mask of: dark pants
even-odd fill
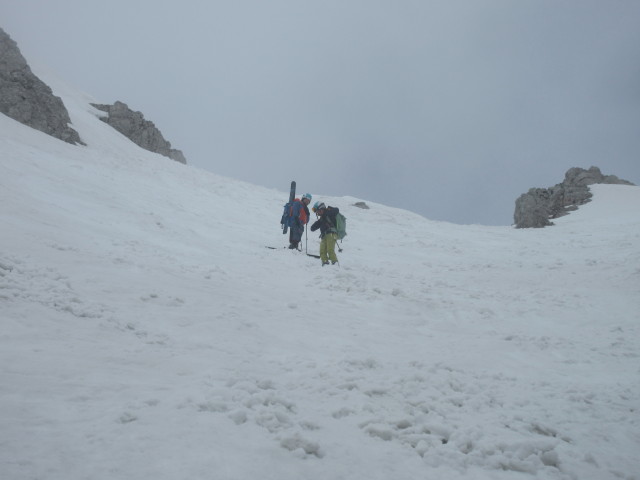
[[[300,224],[296,225],[294,225],[290,227],[290,234],[289,238],[290,244],[295,245],[297,248],[297,245],[300,241],[304,232],[304,226]]]

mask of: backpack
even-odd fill
[[[287,229],[288,228],[292,227],[296,224],[295,219],[298,218],[302,224],[306,224],[307,220],[306,211],[305,211],[301,202],[299,199],[296,199],[284,205],[283,213],[281,219],[281,224],[285,234]]]
[[[284,205],[283,213],[281,218],[281,222],[280,222],[283,230],[283,234],[286,234],[288,229],[290,226],[291,214],[292,206],[292,202],[288,202],[288,203]]]
[[[339,240],[341,240],[347,235],[346,228],[346,218],[343,214],[338,212],[335,217],[336,228],[336,232]]]

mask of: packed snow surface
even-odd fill
[[[328,198],[313,191],[314,199],[339,207],[349,221],[339,265],[322,268],[316,258],[288,250],[278,222],[291,179],[283,172],[282,191],[269,190],[185,166],[142,150],[100,121],[88,98],[52,78],[45,78],[66,105],[86,147],[68,145],[0,115],[0,467],[2,479],[93,480],[298,479],[448,479],[640,479],[640,186],[593,185],[594,200],[545,230],[518,230],[508,227],[463,226],[430,221],[412,213],[369,202],[370,210],[355,208],[356,198]],[[308,253],[317,253],[319,240],[311,231],[302,243]],[[297,178],[299,192],[304,194],[304,178]]]

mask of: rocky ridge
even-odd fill
[[[60,97],[55,96],[50,87],[37,77],[31,70],[16,44],[5,31],[0,28],[0,112],[19,122],[71,144],[83,144],[78,133],[69,126],[71,122],[69,114]]]
[[[84,145],[77,131],[69,126],[71,122],[69,114],[61,98],[54,95],[52,89],[33,73],[17,45],[4,30],[0,29],[0,112],[15,120],[68,143]],[[186,165],[186,159],[181,151],[171,148],[171,144],[167,141],[153,123],[145,119],[142,113],[130,110],[127,105],[121,102],[116,102],[112,105],[92,105],[107,114],[99,117],[141,147],[153,152],[163,155]]]
[[[602,183],[607,184],[616,184],[635,185],[629,181],[623,180],[614,175],[603,175],[599,168],[593,166],[587,170],[575,167],[570,169],[566,172],[564,181],[549,188],[532,188],[526,193],[521,195],[516,201],[514,216],[514,223],[516,228],[539,228],[552,225],[551,219],[557,218],[565,215],[590,201],[592,195],[588,187],[589,185]]]
[[[141,112],[131,110],[124,102],[116,101],[113,105],[101,104],[91,104],[97,109],[108,114],[99,118],[110,125],[142,148],[162,155],[184,164],[187,163],[182,151],[171,148],[171,143],[164,139],[162,133],[158,130],[153,122],[146,120]]]

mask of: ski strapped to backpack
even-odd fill
[[[284,205],[283,214],[281,218],[281,227],[283,231],[283,234],[286,234],[290,225],[289,224],[289,218],[294,199],[295,199],[296,184],[295,180],[291,182],[290,190],[289,199],[288,203]]]

